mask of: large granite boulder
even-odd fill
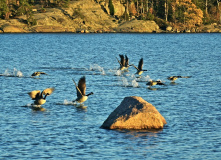
[[[26,31],[18,26],[8,25],[6,25],[2,27],[2,31],[5,33],[17,33],[26,32]]]
[[[139,20],[134,19],[130,21],[127,21],[119,25],[116,29],[117,32],[131,32],[146,33],[161,32],[161,31],[158,25],[153,21]]]
[[[146,101],[140,97],[133,96],[131,97],[125,97],[123,101],[121,103],[109,116],[104,122],[101,127],[101,128],[112,129],[157,129],[162,129],[165,124],[166,124],[166,120],[164,118],[157,110],[154,106]]]

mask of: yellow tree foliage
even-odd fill
[[[172,0],[172,10],[174,15],[176,14],[174,13],[181,11],[180,13],[184,13],[176,17],[177,20],[178,18],[178,21],[184,23],[184,25],[188,27],[189,28],[196,27],[194,26],[202,24],[203,20],[203,11],[201,9],[197,8],[195,4],[193,4],[191,0]]]
[[[129,9],[129,13],[133,16],[135,16],[137,13],[135,4],[132,2],[131,4],[130,2]]]

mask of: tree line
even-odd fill
[[[140,19],[142,19],[160,21],[159,23],[172,23],[176,25],[186,26],[187,28],[191,28],[202,24],[221,23],[221,0],[118,0],[125,5],[125,15],[127,14],[130,17],[134,16]],[[126,18],[128,16],[123,16]],[[108,0],[111,1],[115,1],[113,0]]]

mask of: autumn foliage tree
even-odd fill
[[[187,27],[187,28],[191,28],[201,24],[203,23],[203,11],[201,9],[197,8],[195,4],[193,4],[191,0],[173,0],[171,4],[172,6],[172,12],[173,21],[176,23],[180,23]]]

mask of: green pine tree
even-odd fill
[[[112,0],[109,0],[109,4],[110,14],[111,15],[113,16],[115,11],[114,10],[114,6],[112,2]]]

